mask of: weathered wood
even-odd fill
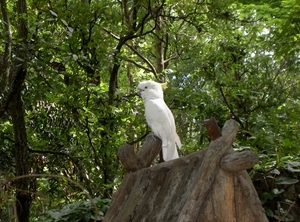
[[[182,200],[187,199],[189,193],[193,188],[202,160],[205,155],[196,155],[197,153],[192,154],[184,157],[159,164],[149,168],[145,168],[133,173],[128,173],[125,177],[119,189],[113,196],[113,203],[110,208],[105,217],[104,222],[116,221],[117,222],[130,221],[134,222],[147,221],[175,221],[184,203]],[[205,154],[207,150],[203,150],[198,152]]]
[[[201,165],[201,173],[199,174],[194,187],[189,196],[188,200],[183,208],[179,217],[177,221],[194,221],[194,218],[198,218],[204,208],[204,205],[207,204],[207,198],[213,188],[214,183],[217,175],[219,164],[222,158],[231,148],[232,142],[236,135],[238,128],[237,123],[233,120],[228,120],[222,129],[222,134],[228,136],[225,138],[221,137],[211,142],[205,157]]]
[[[141,163],[143,168],[148,167],[149,167],[160,152],[162,148],[162,140],[153,134],[149,134],[151,135],[147,135],[146,140],[143,145],[139,152],[137,153],[137,157]]]
[[[264,210],[261,205],[261,202],[254,187],[248,174],[245,170],[240,172],[237,179],[239,179],[238,180],[237,184],[240,186],[238,186],[243,194],[241,198],[244,198],[247,203],[247,207],[251,209],[251,213],[258,219],[255,221],[268,221],[265,214]]]
[[[235,161],[239,162],[244,156],[249,159],[249,155],[242,154],[235,157],[232,145],[238,129],[237,123],[232,120],[226,122],[222,130],[222,136],[211,142],[208,148],[174,160],[158,164],[152,167],[144,168],[135,172],[128,173],[125,177],[118,191],[114,194],[112,204],[103,221],[106,222],[125,222],[129,221],[136,222],[152,221],[181,222],[207,221],[222,222],[266,222],[268,221],[265,215],[259,199],[250,178],[245,170],[236,172],[228,171],[227,168],[231,169],[230,165],[227,160],[231,158]],[[222,164],[225,166],[226,170],[223,169]]]
[[[248,169],[252,168],[259,160],[257,154],[251,151],[243,151],[245,152],[237,153],[233,152],[223,157],[221,161],[221,166],[223,170],[231,172],[237,172]]]
[[[154,135],[153,136],[152,134],[147,136],[145,141],[140,151],[136,154],[132,145],[127,144],[122,146],[118,149],[118,151],[117,155],[120,161],[124,168],[127,172],[133,172],[150,166],[156,157],[159,153],[161,149],[161,145],[162,143],[160,139]]]
[[[129,172],[131,171],[133,172],[138,170],[142,168],[142,165],[138,159],[134,151],[134,147],[132,145],[126,144],[125,144],[118,149],[118,151],[117,155],[121,163],[125,170]]]

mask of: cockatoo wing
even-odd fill
[[[163,99],[151,99],[146,101],[145,102],[145,109],[146,119],[148,124],[151,128],[155,135],[157,135],[162,141],[162,147],[163,157],[165,161],[171,160],[179,157],[178,154],[175,142],[181,148],[181,143],[176,131],[174,118],[172,113],[165,103]]]

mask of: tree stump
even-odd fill
[[[233,120],[228,120],[220,133],[214,118],[205,122],[209,135],[212,140],[208,148],[174,160],[158,164],[152,167],[149,167],[154,159],[160,151],[161,147],[161,142],[156,136],[149,136],[140,152],[136,154],[132,151],[132,147],[128,145],[120,147],[118,155],[121,162],[128,173],[123,180],[119,190],[114,194],[111,207],[109,209],[103,221],[108,222],[125,222],[129,221],[138,222],[149,221],[154,222],[158,221],[165,222],[191,222],[195,221],[208,222],[263,222],[268,221],[251,180],[245,169],[251,168],[258,160],[257,155],[249,151],[238,153],[234,152],[232,147],[238,128],[237,123]]]

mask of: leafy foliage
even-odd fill
[[[138,147],[149,130],[144,119],[142,103],[135,90],[139,80],[150,79],[169,82],[165,92],[165,99],[175,116],[179,135],[184,145],[179,154],[184,155],[206,147],[209,142],[203,121],[214,116],[221,127],[228,118],[233,118],[241,125],[235,146],[236,150],[251,149],[260,154],[260,162],[252,172],[268,174],[275,169],[282,171],[288,162],[299,162],[299,120],[298,115],[299,105],[299,2],[295,0],[277,1],[154,1],[105,1],[45,1],[27,0],[27,15],[22,15],[27,20],[28,38],[21,44],[17,35],[16,1],[8,1],[7,7],[13,33],[11,65],[18,61],[26,63],[27,74],[22,89],[29,154],[30,172],[62,175],[83,185],[91,196],[106,199],[116,190],[124,174],[116,155],[118,147],[126,143],[133,143]],[[46,194],[49,198],[43,198],[43,212],[49,212],[47,219],[54,222],[55,215],[63,219],[79,216],[84,207],[92,215],[91,207],[83,200],[79,189],[71,184],[52,179],[31,179],[29,190],[34,194]],[[0,170],[11,176],[15,176],[16,166],[13,126],[9,110],[5,110],[0,121]],[[263,191],[262,197],[264,205],[284,193],[285,188],[272,187]],[[5,27],[0,25],[0,68],[4,61],[3,56],[7,42]],[[32,218],[40,218],[39,195],[34,195],[32,210]],[[9,84],[0,99],[1,108],[8,97],[10,89]],[[20,48],[25,52],[20,59],[17,52]],[[52,210],[62,205],[66,206],[60,211]],[[272,209],[272,215],[279,215]]]
[[[298,159],[291,156],[288,156],[281,159],[280,162],[283,165],[280,167],[276,167],[275,162],[277,162],[268,157],[269,161],[265,165],[265,169],[258,168],[255,173],[253,181],[257,188],[262,203],[265,208],[266,215],[270,218],[270,221],[297,221],[298,213],[294,213],[298,211],[296,205],[297,200],[298,196],[294,194],[297,193],[299,181],[297,174],[299,171],[299,164],[300,166],[299,157]],[[266,172],[261,173],[263,169]],[[262,160],[267,158],[263,157]]]
[[[80,222],[87,222],[96,220],[100,220],[107,210],[109,206],[110,200],[108,199],[104,199],[96,198],[92,200],[94,204],[93,205],[91,201],[83,201],[72,204],[65,205],[61,210],[50,210],[46,212],[46,216],[42,216],[38,219],[47,222],[69,221]],[[97,207],[98,212],[98,216],[99,217],[95,216],[95,209],[94,203]]]

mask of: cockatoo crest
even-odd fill
[[[162,85],[156,82],[152,81],[144,81],[139,84],[138,87],[141,96],[144,101],[146,120],[148,124],[151,128],[154,134],[159,137],[162,141],[162,145],[163,157],[165,161],[171,160],[179,157],[177,152],[176,145],[180,148],[181,144],[180,139],[177,134],[173,114],[165,103],[163,98],[163,94]]]

